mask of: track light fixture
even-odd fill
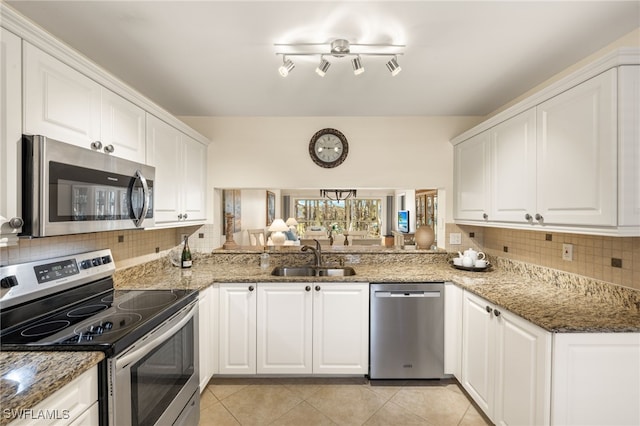
[[[322,57],[320,63],[316,69],[315,71],[319,76],[324,77],[327,71],[331,65],[331,63]]]
[[[360,56],[356,56],[352,61],[353,68],[354,72],[354,75],[359,75],[363,73],[365,71],[363,65],[362,67]]]
[[[395,57],[388,61],[386,65],[388,70],[390,71],[392,76],[395,76],[401,72],[402,70],[397,61],[397,57]]]
[[[378,56],[384,57],[387,56],[393,57],[385,64],[394,77],[402,70],[397,61],[397,56],[405,54],[401,51],[407,46],[392,44],[361,44],[351,43],[345,39],[336,39],[328,43],[308,43],[274,44],[277,50],[275,55],[281,55],[284,63],[279,68],[280,74],[285,78],[292,69],[295,66],[289,57],[296,56],[320,56],[320,62],[316,69],[316,73],[322,77],[324,77],[331,64],[324,56],[331,56],[338,59],[350,56],[355,76],[364,73],[364,68],[362,64],[362,57],[367,56],[373,57]]]
[[[289,59],[286,58],[286,56],[283,56],[283,64],[278,68],[279,72],[282,77],[287,77],[290,71],[294,68],[295,68],[295,64]]]

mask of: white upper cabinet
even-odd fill
[[[68,143],[83,147],[107,152],[116,156],[143,163],[145,159],[145,112],[140,108],[39,49],[24,41],[24,134],[39,134]]]
[[[454,219],[459,223],[470,223],[511,228],[549,230],[603,235],[640,236],[640,66],[625,65],[605,70],[577,84],[555,87],[553,96],[534,98],[536,104],[509,117],[508,111],[480,126],[479,133],[470,132],[454,139]]]
[[[17,234],[21,231],[22,223],[18,186],[19,182],[19,146],[22,134],[21,121],[22,106],[21,87],[21,42],[19,38],[7,30],[0,28],[0,77],[0,130],[0,247],[17,244]]]
[[[489,131],[490,144],[491,198],[491,212],[488,216],[490,220],[521,222],[534,220],[536,208],[536,112],[533,108],[499,124]]]
[[[454,218],[466,220],[489,220],[490,200],[489,194],[490,186],[489,160],[490,154],[489,134],[483,132],[454,147],[454,183],[455,203]]]
[[[623,66],[618,69],[618,96],[619,106],[618,121],[619,131],[618,136],[619,140],[618,165],[619,163],[620,186],[618,191],[619,201],[619,226],[635,228],[640,227],[640,65],[636,66]]]
[[[154,116],[147,114],[147,150],[146,163],[155,167],[154,194],[154,210],[156,227],[182,225],[190,225],[204,221],[206,214],[205,200],[207,147]]]
[[[612,69],[546,101],[537,107],[537,212],[546,224],[561,224],[615,226],[617,222],[617,122],[616,118],[617,106],[617,69]]]

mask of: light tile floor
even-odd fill
[[[213,378],[201,395],[200,426],[249,425],[292,425],[296,426],[325,425],[430,425],[434,426],[457,425],[471,426],[491,424],[480,413],[463,392],[455,380],[427,381],[396,381],[370,384],[368,380],[361,378],[338,379],[328,378]]]

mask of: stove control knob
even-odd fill
[[[100,258],[95,258],[92,260],[93,266],[98,266],[102,264],[102,259]]]
[[[83,260],[80,264],[81,269],[87,269],[92,267],[93,266],[90,260]]]
[[[103,256],[102,259],[102,263],[105,264],[111,263],[111,257],[109,256]]]
[[[0,287],[3,288],[10,288],[18,285],[17,277],[14,275],[10,275],[12,276],[3,277],[0,281]]]
[[[113,323],[111,321],[107,321],[102,324],[102,325],[105,330],[109,330],[113,328]]]

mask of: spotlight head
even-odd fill
[[[361,63],[361,61],[360,56],[356,56],[352,61],[352,65],[354,70],[354,75],[358,75],[362,74],[365,70]]]
[[[285,57],[283,57],[283,64],[279,67],[278,71],[282,77],[287,77],[290,71],[294,69],[295,68],[295,64],[289,59]]]
[[[319,76],[324,77],[327,71],[331,65],[331,63],[326,60],[327,59],[321,58],[320,64],[318,66],[315,71]]]
[[[399,65],[397,61],[397,57],[395,57],[386,63],[386,65],[392,76],[395,76],[400,73],[402,69]]]

